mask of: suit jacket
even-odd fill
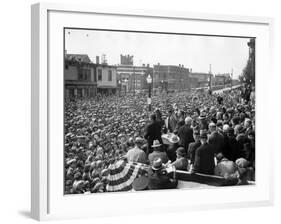
[[[217,153],[215,154],[222,152],[224,147],[224,139],[223,135],[218,132],[219,131],[214,131],[214,132],[210,134],[208,141],[209,144],[213,147],[214,151],[214,153]]]
[[[183,119],[184,118],[180,118],[176,125],[175,130],[174,128],[174,133],[177,134],[178,134],[178,130],[183,126],[185,125],[185,123]]]
[[[182,157],[183,158],[180,158],[173,162],[172,165],[174,165],[177,170],[182,170],[186,171],[189,170],[189,164],[187,159]]]
[[[166,117],[165,124],[166,128],[172,133],[175,129],[177,124],[177,120],[175,115],[173,113],[172,115],[167,118]]]
[[[161,130],[161,126],[159,122],[156,121],[151,123],[147,126],[146,131],[144,137],[144,138],[148,140],[149,144],[152,144],[153,142],[153,140],[159,140],[159,141],[162,145]]]
[[[165,189],[172,189],[177,187],[177,182],[178,181],[172,182],[168,176],[164,174],[164,175],[160,173],[155,173],[151,171],[148,176],[148,187],[150,190]]]
[[[193,134],[193,130],[188,126],[186,125],[184,125],[180,127],[178,131],[178,135],[180,139],[179,145],[183,146],[185,148],[186,152],[188,151],[188,147],[191,142],[194,142]]]
[[[188,156],[191,162],[191,164],[194,164],[195,158],[195,153],[197,149],[201,146],[201,142],[199,141],[197,142],[193,142],[189,144],[188,152]]]
[[[226,155],[229,160],[236,161],[236,159],[241,158],[242,154],[242,149],[238,143],[235,137],[233,136],[228,136],[227,146],[229,151],[228,155]]]
[[[241,154],[240,156],[244,158],[246,157],[246,155],[244,151],[244,145],[245,143],[249,143],[250,142],[246,135],[243,133],[241,133],[237,135],[236,140],[237,140],[239,149]]]
[[[214,174],[214,166],[215,168],[214,159],[214,153],[212,148],[208,143],[204,143],[206,144],[200,146],[196,151],[195,154],[194,171],[199,173],[208,174]]]

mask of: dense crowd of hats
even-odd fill
[[[149,121],[149,114],[146,95],[138,94],[134,96],[129,95],[120,97],[114,96],[100,97],[98,100],[94,99],[80,99],[65,102],[65,121],[64,125],[65,137],[64,155],[65,159],[65,194],[105,192],[106,190],[108,168],[110,164],[115,162],[121,157],[125,155],[128,149],[132,148],[136,137],[144,135],[145,128]],[[173,110],[178,114],[184,114],[192,117],[193,126],[196,127],[198,119],[211,121],[221,130],[225,129],[229,132],[242,133],[247,131],[249,135],[254,136],[255,114],[254,106],[250,103],[241,103],[241,99],[239,90],[232,91],[220,94],[223,99],[223,104],[218,104],[217,100],[217,96],[199,92],[193,92],[189,94],[183,93],[174,93],[170,95],[152,97],[153,107],[157,109],[163,120],[167,115],[169,110]],[[253,128],[249,131],[244,128],[250,123]],[[178,153],[183,153],[180,149]]]

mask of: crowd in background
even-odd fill
[[[200,91],[184,92],[152,96],[153,112],[148,111],[146,94],[127,95],[122,97],[116,96],[99,97],[99,99],[78,99],[65,102],[65,121],[64,125],[65,137],[65,148],[64,152],[65,164],[65,193],[93,193],[106,191],[107,178],[109,165],[122,158],[151,165],[155,174],[162,166],[161,164],[171,163],[178,169],[189,171],[193,173],[202,173],[221,176],[226,178],[231,177],[237,177],[239,184],[245,184],[254,179],[255,167],[255,116],[254,99],[248,90],[238,88],[238,89],[215,93]],[[160,184],[152,178],[150,189],[164,188],[176,185],[157,186]],[[164,144],[162,137],[165,133],[170,144]]]

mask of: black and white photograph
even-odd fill
[[[244,185],[250,187],[255,184],[255,41],[255,37],[245,36],[223,36],[187,33],[180,33],[74,28],[64,28],[64,49],[62,49],[64,60],[64,165],[64,178],[64,194],[89,194],[107,192],[128,192],[175,189],[195,189],[233,187]]]

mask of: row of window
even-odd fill
[[[78,76],[78,80],[90,81],[91,79],[91,70],[89,69],[84,68],[80,68],[79,71]]]
[[[82,80],[87,81],[91,80],[91,71],[90,69],[82,68],[79,71],[78,76],[78,80]],[[98,81],[103,81],[102,80],[102,75],[103,71],[102,69],[98,69]],[[108,72],[108,80],[106,81],[112,81],[112,72],[110,69]],[[97,80],[96,75],[94,75],[94,82],[96,82]]]
[[[77,97],[93,97],[95,94],[93,88],[84,88],[84,94],[83,91],[81,88],[76,89],[76,94],[74,88],[70,88],[69,90],[68,88],[69,96],[70,98]]]
[[[98,81],[102,81],[102,74],[103,70],[102,69],[98,69]],[[112,72],[110,69],[108,72],[108,81],[112,81]]]

